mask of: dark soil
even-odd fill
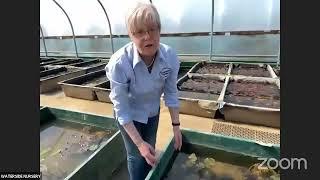
[[[110,89],[110,81],[107,81],[105,82],[95,86],[96,87],[106,89]]]
[[[241,75],[255,77],[271,77],[270,73],[269,72],[266,68],[260,67],[258,65],[254,65],[242,64],[238,66],[235,66],[232,70],[232,74],[235,75]]]
[[[209,63],[207,64],[206,64],[202,67],[196,71],[196,73],[205,74],[226,74],[228,70],[228,65],[226,64],[217,64]]]
[[[62,61],[64,62],[53,63],[53,65],[67,65],[77,63],[83,62],[83,60],[81,59],[71,59],[73,60]]]
[[[78,71],[75,69],[67,69],[63,71],[62,71],[52,74],[50,74],[46,76],[40,77],[40,80],[46,79],[59,76],[62,75],[63,75],[73,72]]]
[[[180,71],[179,69],[178,78],[179,79],[186,74],[189,70],[190,69],[181,69]]]
[[[86,63],[75,65],[73,66],[80,67],[89,67],[87,68],[94,67],[100,65],[107,64],[104,62],[93,62],[91,63]]]
[[[47,70],[48,68],[41,66],[40,67],[40,72],[43,71]]]
[[[228,95],[226,95],[224,100],[227,102],[231,102],[232,103],[244,105],[251,106],[263,107],[274,108],[279,109],[280,107],[280,100],[274,100],[266,99],[256,98],[240,96]]]
[[[102,62],[98,62],[100,63],[91,64],[84,66],[89,68],[93,67],[105,64],[107,63]]]
[[[99,76],[101,77],[97,77],[88,81],[86,81],[80,85],[84,86],[88,86],[92,87],[97,85],[105,81],[106,81],[107,77],[106,79],[106,76]]]
[[[46,71],[49,70],[57,68],[55,67],[50,67],[44,66],[40,66],[40,72]]]
[[[183,83],[180,87],[182,91],[190,91],[202,93],[219,94],[220,94],[221,91],[225,82],[211,79],[201,79],[195,78],[193,79],[189,79]]]
[[[280,108],[280,91],[276,85],[272,84],[257,83],[247,82],[243,82],[239,81],[239,82],[232,81],[227,87],[225,99],[226,102],[228,102],[245,105],[264,107],[276,108]]]
[[[239,96],[245,96],[257,98],[272,99],[280,99],[280,91],[276,85],[272,84],[257,83],[247,82],[237,82],[231,81],[227,88],[227,93]]]
[[[56,60],[55,58],[40,58],[40,63],[45,62]]]

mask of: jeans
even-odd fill
[[[143,180],[148,174],[152,167],[151,167],[141,155],[137,147],[133,142],[130,137],[125,130],[122,125],[121,126],[118,121],[118,126],[120,130],[125,146],[127,153],[127,159],[128,169],[130,180]],[[157,131],[158,127],[159,118],[159,114],[156,116],[148,118],[148,122],[149,123],[145,124],[139,122],[133,121],[134,125],[139,133],[143,140],[148,143],[155,149]]]

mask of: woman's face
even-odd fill
[[[136,28],[135,32],[132,32],[129,34],[131,39],[136,46],[141,56],[151,57],[154,56],[157,51],[159,47],[160,35],[160,31],[158,25],[157,25],[153,23],[149,23],[144,26],[145,27],[140,27]]]

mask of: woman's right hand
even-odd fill
[[[144,141],[138,146],[138,150],[139,149],[141,155],[145,158],[146,162],[153,167],[154,167],[156,163],[156,159],[155,154],[156,156],[155,150],[151,145]]]

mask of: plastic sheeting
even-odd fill
[[[214,31],[234,31],[257,30],[263,30],[280,29],[280,0],[214,0]],[[164,33],[197,32],[208,32],[212,29],[210,27],[211,21],[211,7],[212,0],[204,0],[200,1],[190,0],[153,0],[153,3],[157,8],[161,17],[162,31]],[[103,11],[97,0],[56,0],[65,10],[68,14],[73,24],[76,35],[101,35],[110,34],[107,21]],[[71,29],[66,17],[59,8],[52,0],[40,0],[40,22],[43,27],[45,36],[58,36],[71,35]],[[113,34],[127,34],[125,26],[125,14],[127,10],[132,4],[137,2],[137,0],[101,0],[108,14],[111,24]],[[148,0],[142,2],[149,2]]]
[[[280,30],[280,0],[214,0],[214,31],[233,31]],[[212,0],[204,0],[200,1],[192,0],[153,0],[152,2],[157,8],[161,17],[162,29],[162,33],[201,32],[211,32],[211,14]],[[94,0],[55,0],[62,6],[69,16],[74,27],[75,35],[110,35],[107,19],[98,1]],[[255,36],[214,36],[213,41],[213,54],[240,55],[277,55],[279,50],[280,35],[259,35]],[[70,25],[67,18],[59,7],[51,0],[40,0],[40,23],[43,30],[44,36],[71,36],[72,34]],[[196,36],[194,37],[162,37],[161,42],[168,44],[176,49],[179,54],[209,54],[210,50],[210,36]],[[108,14],[111,25],[112,33],[116,35],[127,34],[125,26],[125,14],[127,10],[132,4],[142,0],[101,0]],[[110,40],[105,38],[98,39],[86,38],[76,38],[79,55],[94,56],[98,54],[110,54],[111,50]],[[59,51],[63,54],[68,55],[74,55],[74,45],[72,39],[46,39],[47,51]],[[130,40],[127,38],[114,38],[114,49],[118,49]],[[40,38],[40,51],[44,51],[42,40]],[[49,55],[57,55],[55,54],[49,53]],[[143,0],[145,2],[150,2],[147,0]]]

